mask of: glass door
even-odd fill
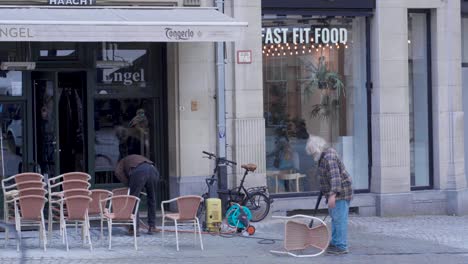
[[[40,169],[41,173],[48,177],[53,177],[63,173],[74,171],[86,171],[84,135],[84,113],[83,100],[85,91],[86,75],[84,72],[32,72],[33,99],[33,121],[34,159]]]
[[[58,147],[58,134],[56,133],[58,125],[57,118],[57,101],[56,72],[35,72],[32,74],[33,106],[33,120],[34,152],[33,156],[37,168],[45,177],[53,177],[57,175],[60,162],[58,154],[60,150]]]

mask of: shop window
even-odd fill
[[[430,167],[431,161],[431,132],[430,115],[431,111],[430,94],[431,87],[430,80],[430,48],[429,13],[416,11],[408,13],[408,47],[409,91],[409,110],[410,160],[411,188],[427,188],[432,186],[432,171]]]
[[[266,135],[267,181],[270,193],[306,192],[319,191],[319,181],[316,169],[317,165],[305,151],[305,147],[309,134],[321,136],[339,152],[347,169],[353,178],[354,188],[364,190],[369,189],[367,121],[366,64],[366,49],[365,18],[335,17],[322,18],[270,20],[263,18],[263,49],[264,111]]]
[[[150,58],[149,53],[149,46],[145,44],[125,43],[102,43],[96,59],[97,81],[99,88],[96,92],[98,94],[104,94],[121,95],[125,94],[132,95],[139,92],[148,92],[151,74],[149,74],[149,62]]]
[[[23,95],[22,78],[22,72],[18,71],[7,71],[9,70],[1,71],[0,69],[0,96],[21,96]]]
[[[39,60],[45,61],[50,60],[58,61],[69,60],[78,60],[78,43],[60,43],[46,42],[42,42],[38,43],[39,55]]]
[[[143,155],[152,160],[154,155],[152,136],[155,130],[154,125],[154,101],[149,99],[96,99],[94,107],[95,111],[95,176],[95,184],[104,184],[119,183],[113,173],[116,165],[119,160],[128,155],[135,154]]]
[[[0,141],[2,147],[0,153],[1,171],[5,178],[21,172],[23,163],[23,152],[24,141],[23,132],[24,116],[23,105],[19,103],[12,103],[0,102],[0,120],[1,124]]]

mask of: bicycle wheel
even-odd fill
[[[249,221],[254,222],[258,222],[262,220],[268,215],[270,208],[270,201],[268,197],[263,193],[259,192],[255,192],[249,194],[244,201],[245,206],[250,210],[252,214],[252,219]]]

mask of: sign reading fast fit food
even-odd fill
[[[297,44],[307,44],[312,42],[316,43],[327,44],[346,44],[348,39],[348,33],[346,28],[290,28],[283,27],[285,28],[276,27],[278,28],[262,28],[262,36],[264,44],[284,44],[290,42]]]
[[[70,6],[87,6],[94,5],[96,1],[97,0],[49,0],[48,3],[50,5]]]

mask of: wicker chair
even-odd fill
[[[285,251],[279,251],[271,250],[270,253],[283,254],[287,254],[296,257],[311,257],[318,256],[325,252],[330,242],[330,233],[326,224],[320,219],[315,217],[303,215],[293,215],[295,216],[286,217],[274,216],[274,218],[286,219],[285,225],[284,246]],[[297,251],[302,251],[313,248],[314,252],[307,254],[298,254]],[[317,224],[311,227],[307,224],[312,220]],[[302,222],[298,220],[303,220]]]
[[[203,197],[192,195],[188,195],[186,196],[182,196],[169,200],[161,202],[162,222],[162,236],[164,240],[164,230],[166,218],[173,221],[175,226],[176,244],[177,251],[179,251],[178,230],[178,226],[187,225],[193,226],[195,229],[195,238],[198,232],[201,248],[203,251],[203,244],[201,234],[201,230],[199,220],[197,216],[197,212],[201,202],[203,201]],[[172,202],[177,202],[178,212],[176,213],[171,213],[167,214],[164,210],[164,205]]]
[[[112,229],[113,225],[128,225],[133,226],[134,234],[134,244],[135,250],[138,250],[137,244],[136,229],[136,224],[137,219],[136,215],[138,210],[140,199],[134,196],[128,195],[116,195],[100,201],[105,202],[109,202],[109,206],[105,210],[103,215],[108,224],[109,244],[109,251],[112,246]]]
[[[89,215],[90,220],[100,220],[100,238],[102,241],[103,237],[103,223],[105,219],[104,216],[104,210],[106,203],[104,200],[110,197],[113,195],[110,191],[102,189],[93,189],[95,190],[91,190],[91,195],[92,201],[90,205],[88,213]]]

